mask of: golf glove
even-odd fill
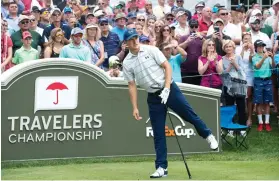
[[[159,96],[159,97],[163,98],[162,99],[161,103],[166,104],[167,101],[169,96],[170,90],[169,88],[164,88]]]

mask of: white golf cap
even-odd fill
[[[261,10],[257,9],[254,9],[251,14],[251,16],[256,16],[258,14],[262,14]]]
[[[59,11],[57,12],[61,13],[61,10],[59,8],[56,8],[52,9],[50,13],[52,15],[55,11]]]
[[[88,24],[85,28],[85,29],[92,28],[98,28],[98,25],[96,24],[91,23],[93,24]]]
[[[255,16],[251,16],[249,20],[249,24],[252,24],[256,22],[256,21],[260,21],[260,19],[259,18]]]
[[[272,5],[274,5],[278,3],[279,3],[279,0],[274,0]]]
[[[79,29],[81,28],[75,27],[77,28],[73,28],[71,32],[71,35],[82,34],[83,34],[83,30]]]

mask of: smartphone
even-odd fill
[[[189,35],[194,36],[198,35],[194,32],[193,32]]]
[[[214,30],[215,32],[219,32],[220,30],[219,26],[214,26]]]

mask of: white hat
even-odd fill
[[[52,15],[55,11],[59,11],[57,12],[61,13],[61,10],[59,8],[56,8],[52,9],[50,13]]]
[[[30,20],[30,18],[28,16],[24,15],[20,15],[19,17],[19,21],[17,22],[22,22],[20,21],[27,19],[25,20]]]
[[[96,24],[90,23],[92,24],[87,24],[87,27],[86,25],[85,29],[92,28],[98,28],[98,25]]]
[[[251,16],[256,16],[258,14],[262,14],[261,10],[257,9],[254,9],[251,14]]]
[[[279,3],[279,0],[274,0],[272,5],[274,5],[278,3]]]
[[[83,30],[82,30],[78,27],[76,27],[71,30],[71,35],[82,34],[83,34]]]
[[[260,21],[260,19],[259,18],[255,16],[251,16],[249,20],[249,24],[252,24],[258,20]]]

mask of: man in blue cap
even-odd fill
[[[135,29],[127,29],[124,33],[124,40],[126,43],[129,50],[129,53],[124,60],[123,65],[123,74],[128,83],[130,97],[133,109],[133,115],[136,120],[141,120],[142,118],[139,113],[137,102],[137,84],[148,92],[147,103],[148,101],[149,114],[154,135],[154,140],[156,155],[155,165],[156,171],[150,175],[150,178],[158,178],[167,176],[168,172],[167,149],[165,131],[166,116],[168,107],[170,108],[185,120],[194,125],[199,135],[208,141],[210,148],[214,150],[218,148],[218,143],[212,134],[211,131],[205,124],[196,114],[187,101],[185,97],[172,79],[172,69],[167,59],[157,47],[148,45],[141,45],[139,42],[139,37]]]

